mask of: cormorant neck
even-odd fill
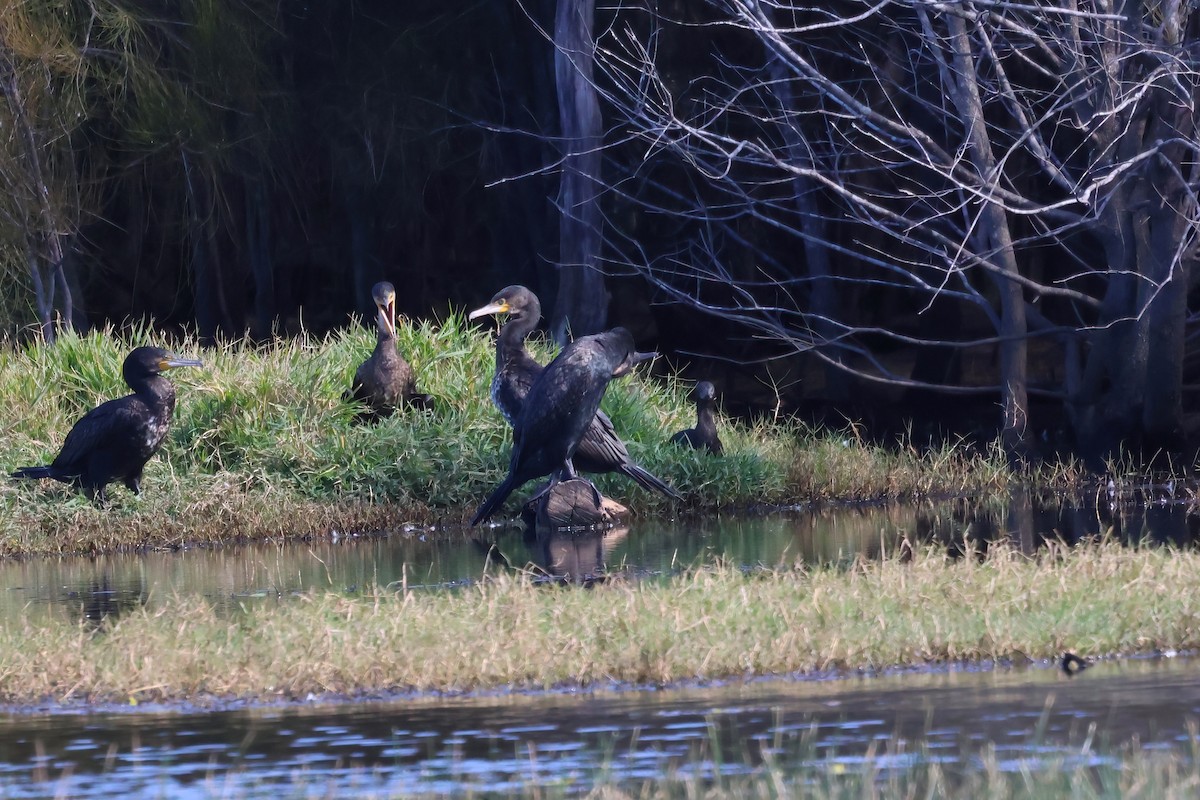
[[[697,430],[706,433],[715,433],[716,427],[713,404],[710,402],[702,402],[697,404]]]
[[[134,393],[149,405],[159,411],[169,411],[173,410],[175,399],[175,389],[172,383],[160,374],[154,374],[127,382]]]
[[[396,340],[394,336],[385,336],[382,332],[377,339],[377,343],[374,349],[372,358],[390,358],[397,353]]]
[[[500,329],[499,340],[509,346],[521,347],[529,334],[536,328],[538,318],[530,314],[523,314],[516,316],[511,316]]]
[[[525,341],[529,334],[536,328],[537,317],[522,315],[509,318],[500,330],[497,346],[497,361],[498,365],[514,358],[518,358],[525,354]]]

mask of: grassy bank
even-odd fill
[[[996,548],[984,559],[949,560],[933,551],[852,566],[745,573],[736,568],[703,568],[665,582],[613,582],[590,591],[534,585],[520,578],[500,577],[463,591],[430,593],[381,590],[360,597],[321,593],[232,615],[220,615],[202,598],[182,598],[128,614],[95,633],[65,619],[0,629],[0,697],[17,703],[43,699],[175,699],[211,695],[269,699],[317,694],[423,690],[464,691],[502,687],[604,686],[612,681],[657,683],[736,676],[884,667],[964,660],[1052,658],[1066,649],[1089,655],[1200,648],[1200,554],[1159,548],[1136,550],[1107,544],[1031,559]]]
[[[173,349],[204,358],[204,368],[173,370],[179,400],[169,441],[148,466],[140,499],[115,484],[111,506],[100,511],[62,485],[47,481],[0,487],[0,555],[87,551],[257,537],[320,534],[333,530],[376,530],[407,521],[460,523],[502,477],[506,468],[509,432],[487,397],[494,356],[492,336],[454,314],[443,322],[400,327],[398,345],[417,371],[419,388],[437,397],[433,413],[409,411],[371,427],[353,423],[354,407],[341,399],[355,368],[373,348],[373,331],[352,327],[327,337],[281,340],[262,347],[240,344],[202,350],[194,342],[174,343]],[[718,459],[669,445],[670,435],[695,421],[684,387],[671,380],[639,375],[613,383],[604,404],[637,461],[681,490],[688,510],[836,498],[870,498],[995,489],[1010,479],[1000,457],[951,446],[920,452],[914,447],[879,448],[857,441],[852,432],[816,432],[792,425],[741,425],[721,420],[726,454]],[[137,332],[126,338],[103,333],[62,337],[55,346],[0,351],[0,470],[51,461],[74,420],[103,400],[127,393],[119,373],[123,357],[133,346],[156,341]],[[644,514],[672,507],[628,481],[607,475],[599,480],[601,490]],[[540,358],[547,360],[552,351],[541,345]]]

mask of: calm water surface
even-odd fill
[[[201,595],[232,611],[254,603],[279,602],[308,589],[354,594],[385,586],[437,589],[465,585],[480,579],[486,569],[527,568],[545,579],[586,581],[615,572],[650,577],[677,572],[684,567],[718,560],[749,566],[843,561],[895,552],[903,540],[934,543],[955,552],[1004,540],[1029,552],[1049,538],[1073,543],[1098,535],[1190,545],[1200,534],[1200,520],[1186,503],[1164,501],[1147,505],[1115,504],[1103,493],[1048,507],[1020,494],[1007,503],[958,502],[798,510],[751,516],[637,520],[625,527],[598,534],[533,535],[513,526],[481,529],[473,540],[460,531],[406,530],[370,535],[346,535],[303,543],[276,543],[79,558],[47,558],[0,563],[0,623],[54,613],[94,619],[164,599],[176,593]]]
[[[406,698],[384,703],[306,704],[200,713],[147,710],[0,714],[0,796],[139,797],[277,796],[284,785],[322,794],[507,791],[532,784],[586,788],[603,764],[612,779],[631,784],[669,770],[707,776],[717,760],[753,766],[765,752],[831,769],[855,769],[871,750],[876,767],[908,769],[915,749],[963,770],[979,768],[972,755],[991,743],[1001,764],[1017,770],[1023,760],[1069,756],[1072,763],[1103,762],[1112,748],[1130,742],[1192,754],[1189,731],[1200,717],[1200,662],[1183,658],[1100,664],[1071,680],[1054,669],[964,671],[819,681],[767,681],[702,688],[443,699]],[[366,592],[388,585],[439,590],[472,584],[489,570],[522,568],[545,580],[593,581],[615,571],[648,580],[715,559],[745,565],[835,562],[893,551],[905,540],[930,543],[954,553],[1003,541],[1030,552],[1049,539],[1073,542],[1100,536],[1191,545],[1197,536],[1196,516],[1168,496],[1151,496],[1149,505],[1126,504],[1103,493],[1048,508],[1019,493],[1006,503],[954,503],[790,511],[750,517],[639,521],[601,535],[535,536],[514,528],[490,528],[471,541],[459,531],[414,530],[295,543],[108,556],[90,559],[37,559],[0,565],[0,626],[47,614],[94,620],[178,594],[202,595],[232,614],[251,604],[286,602],[302,591]],[[715,758],[714,743],[725,753],[736,758]]]

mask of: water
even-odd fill
[[[1072,679],[1051,668],[937,672],[822,681],[759,681],[698,688],[446,698],[408,697],[386,702],[304,704],[209,711],[171,709],[19,710],[0,715],[0,796],[141,797],[278,796],[283,786],[297,796],[521,791],[533,784],[566,791],[586,790],[601,770],[611,781],[631,785],[669,771],[697,775],[753,769],[765,755],[825,769],[909,769],[917,750],[962,770],[978,769],[977,753],[990,746],[1002,768],[1015,770],[1034,759],[1107,764],[1113,747],[1133,742],[1190,755],[1200,707],[1200,664],[1190,658],[1101,664]],[[591,535],[535,536],[514,528],[487,529],[470,541],[460,531],[414,530],[295,543],[117,555],[83,559],[38,559],[0,564],[0,625],[51,614],[93,620],[155,603],[172,594],[202,595],[231,615],[254,603],[287,603],[299,591],[326,591],[353,594],[392,584],[436,592],[470,584],[490,569],[524,568],[536,579],[590,583],[618,571],[647,581],[716,559],[743,565],[844,561],[896,551],[904,541],[931,542],[956,554],[1002,541],[1030,552],[1052,538],[1073,543],[1100,536],[1191,545],[1198,523],[1186,505],[1156,491],[1145,505],[1103,493],[1050,507],[1018,493],[1007,504],[951,503],[784,511],[749,517],[637,521],[626,528]]]
[[[143,797],[271,796],[296,783],[324,794],[507,792],[537,786],[588,788],[602,769],[611,782],[632,786],[673,771],[710,777],[719,762],[723,773],[752,770],[768,751],[783,769],[799,758],[819,769],[908,768],[912,759],[896,759],[893,754],[923,752],[949,766],[970,770],[978,753],[991,745],[1002,769],[1018,770],[1040,760],[1084,757],[1102,763],[1113,746],[1131,743],[1190,752],[1191,729],[1200,713],[1200,663],[1177,659],[1100,664],[1074,679],[1048,669],[912,674],[824,681],[777,681],[661,691],[513,696],[245,709],[204,713],[118,712],[0,716],[0,792],[6,796]]]
[[[716,560],[745,565],[840,562],[857,557],[875,558],[899,548],[904,540],[936,543],[955,553],[1003,540],[1030,553],[1049,538],[1072,543],[1104,535],[1135,541],[1148,540],[1186,545],[1200,537],[1200,521],[1187,503],[1161,500],[1147,505],[1116,502],[1104,492],[1050,506],[1018,493],[1006,504],[967,501],[794,510],[758,515],[635,521],[628,526],[601,533],[535,536],[514,527],[482,529],[471,539],[459,531],[405,530],[373,535],[343,536],[299,543],[276,543],[77,558],[48,558],[0,563],[0,624],[54,613],[94,620],[160,601],[177,593],[203,596],[230,612],[254,603],[281,602],[302,591],[315,590],[353,594],[388,585],[435,590],[477,582],[489,564],[529,569],[542,578],[588,582],[616,572],[653,577]]]

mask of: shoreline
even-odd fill
[[[460,691],[366,691],[358,693],[327,693],[302,697],[222,697],[213,695],[131,703],[112,700],[33,701],[28,703],[0,703],[0,713],[16,716],[43,716],[93,714],[132,714],[147,713],[183,715],[325,706],[336,707],[367,704],[389,704],[405,702],[432,704],[443,702],[486,700],[491,698],[568,696],[573,697],[718,689],[733,686],[818,683],[829,684],[846,681],[899,677],[911,675],[950,675],[956,673],[993,673],[1003,671],[1063,671],[1056,656],[1048,659],[961,661],[898,665],[869,670],[844,670],[704,679],[683,679],[666,684],[612,683],[588,686],[568,684],[546,688],[512,686]],[[1089,657],[1090,669],[1098,668],[1096,674],[1103,675],[1103,666],[1135,661],[1162,661],[1199,658],[1198,650],[1113,653]],[[1071,680],[1088,680],[1075,674]]]
[[[442,321],[398,329],[397,342],[412,364],[422,389],[435,397],[432,411],[409,409],[370,425],[355,424],[356,406],[344,398],[355,366],[372,350],[373,336],[362,328],[348,328],[320,338],[303,335],[257,348],[241,342],[202,349],[193,341],[176,343],[178,352],[202,354],[205,365],[174,376],[178,399],[168,440],[147,466],[140,497],[116,485],[109,506],[99,509],[68,487],[51,481],[0,482],[0,556],[103,552],[282,536],[301,538],[334,530],[381,528],[409,522],[461,523],[505,476],[511,434],[488,394],[495,357],[492,337],[454,313]],[[646,514],[705,512],[828,501],[861,501],[996,492],[1023,480],[1069,487],[1093,479],[1074,461],[1016,476],[994,447],[957,441],[938,444],[899,440],[886,446],[861,441],[850,423],[845,430],[815,429],[794,421],[748,421],[717,415],[725,452],[717,457],[671,444],[671,436],[694,423],[695,409],[686,397],[690,387],[675,376],[639,373],[611,385],[602,404],[636,462],[685,496],[677,506],[613,474],[598,477],[600,492]],[[6,471],[51,460],[76,419],[103,400],[124,395],[119,365],[131,346],[155,341],[149,331],[135,331],[127,337],[105,332],[62,336],[54,347],[34,345],[0,354],[0,463]],[[551,355],[549,344],[535,340],[533,353],[544,362]]]
[[[610,688],[693,686],[779,677],[881,675],[904,670],[978,669],[1052,661],[1068,650],[1086,659],[1191,653],[1200,646],[1200,553],[1165,546],[1139,549],[1104,541],[1070,548],[1050,544],[1032,558],[1003,545],[960,559],[926,546],[847,563],[744,570],[732,565],[699,566],[661,580],[618,579],[585,589],[537,583],[524,574],[500,573],[455,591],[370,587],[362,595],[312,589],[276,604],[221,611],[208,598],[176,595],[95,626],[62,619],[27,620],[0,632],[0,695],[8,706],[85,697],[84,703],[152,704],[175,700],[334,697],[445,697],[538,690],[599,691]]]

